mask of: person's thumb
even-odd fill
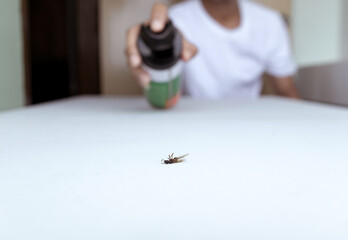
[[[150,27],[152,31],[157,32],[161,32],[165,27],[166,23],[168,20],[168,12],[166,4],[158,3],[153,6],[153,7],[150,19]]]

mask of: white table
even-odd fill
[[[152,110],[142,98],[82,97],[0,114],[0,240],[33,239],[37,240],[116,239],[182,240],[203,239],[252,239],[289,240],[310,239],[347,240],[348,236],[348,109],[294,101],[277,98],[265,98],[258,100],[245,100],[205,101],[184,99],[176,108],[168,111]],[[174,165],[162,165],[160,161],[173,151],[177,155],[190,153],[185,163]]]

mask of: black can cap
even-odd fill
[[[164,69],[169,68],[174,65],[180,59],[182,48],[182,42],[181,37],[179,33],[170,20],[166,24],[166,25],[163,31],[159,32],[153,32],[149,26],[142,25],[141,28],[138,43],[138,48],[141,55],[144,63],[150,67],[157,69]]]
[[[144,24],[141,28],[140,36],[146,45],[153,51],[164,51],[170,48],[172,48],[173,42],[175,35],[175,29],[171,21],[167,21],[165,28],[160,32],[153,32],[150,27],[151,26],[144,26]]]

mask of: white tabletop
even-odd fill
[[[231,100],[220,101],[182,100],[176,108],[166,111],[152,110],[142,98],[82,97],[0,114],[0,239],[68,240],[73,239],[147,239],[151,240],[234,239],[255,239],[285,240],[314,239],[347,240],[348,236],[348,114],[347,109],[274,98],[241,101]],[[173,165],[162,165],[160,160],[173,152],[177,155],[189,153],[186,163]]]

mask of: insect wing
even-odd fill
[[[178,159],[174,162],[176,163],[180,163],[186,161],[183,159]]]
[[[180,156],[176,158],[179,162],[179,159],[182,163],[183,159],[184,158],[190,154],[186,154],[181,156]]]

